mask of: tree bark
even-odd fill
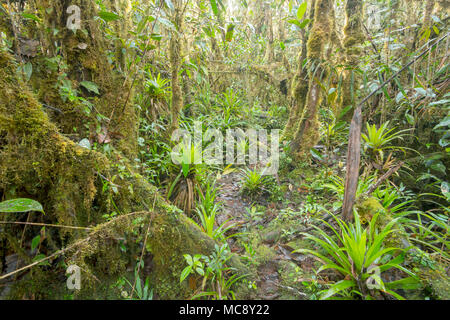
[[[304,159],[309,157],[309,151],[317,142],[319,138],[319,132],[318,111],[321,101],[321,88],[318,83],[326,76],[326,69],[324,65],[325,59],[324,60],[325,46],[329,40],[329,30],[330,28],[329,13],[333,4],[332,0],[316,0],[315,4],[313,25],[310,34],[307,45],[307,55],[308,61],[316,66],[313,71],[310,66],[309,73],[309,81],[307,98],[292,142],[291,143],[291,152],[299,159]]]
[[[302,38],[302,44],[301,51],[298,56],[297,63],[297,69],[292,79],[290,93],[289,91],[290,99],[290,112],[288,121],[283,131],[282,139],[287,141],[293,139],[305,105],[308,89],[309,77],[307,69],[304,66],[307,56],[308,31],[302,30],[301,34]],[[314,12],[315,0],[313,0],[309,9],[309,19],[314,21]]]
[[[363,5],[362,1],[356,0],[348,0],[346,6],[346,24],[344,28],[344,35],[343,46],[345,54],[344,65],[345,63],[345,69],[343,72],[342,96],[341,107],[336,110],[336,116],[345,108],[352,106],[350,110],[346,114],[344,119],[351,120],[356,102],[357,92],[359,84],[357,75],[355,71],[358,67],[359,61],[361,59],[362,47],[365,40],[362,28],[363,10]]]
[[[172,93],[171,112],[172,118],[169,133],[171,133],[178,128],[178,119],[184,103],[183,100],[182,88],[180,82],[180,71],[182,59],[181,58],[181,52],[182,40],[180,34],[183,30],[183,0],[174,0],[174,7],[173,22],[177,29],[177,31],[172,32],[170,40],[169,51],[171,66],[171,75]]]

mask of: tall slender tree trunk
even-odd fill
[[[172,101],[171,102],[171,114],[172,118],[169,133],[171,133],[178,128],[178,123],[179,115],[183,107],[184,102],[183,101],[182,87],[180,83],[180,71],[182,59],[181,58],[181,53],[182,41],[180,33],[183,33],[183,0],[173,0],[174,7],[173,22],[176,27],[177,31],[172,33],[170,40],[169,51],[171,66]]]
[[[283,131],[282,140],[292,140],[298,126],[305,104],[308,91],[308,72],[306,68],[304,68],[304,63],[307,57],[308,45],[307,47],[308,37],[308,33],[304,28],[301,32],[302,43],[301,50],[298,56],[297,63],[297,69],[292,79],[290,93],[289,92],[291,106],[288,121]],[[315,0],[313,0],[310,6],[308,15],[310,20],[314,20]]]
[[[341,112],[343,108],[352,107],[346,114],[345,119],[351,120],[356,100],[356,93],[359,86],[357,74],[354,72],[358,67],[359,62],[361,58],[362,46],[365,40],[362,28],[363,10],[363,2],[358,0],[348,0],[346,6],[346,24],[344,28],[344,36],[343,45],[345,57],[344,62],[346,70],[343,73],[343,83],[341,107],[336,110],[336,116]]]
[[[273,62],[274,58],[274,47],[273,49],[274,36],[272,18],[272,11],[270,3],[266,2],[264,5],[264,10],[266,29],[267,27],[266,46],[265,58],[264,60],[268,63],[269,63]]]
[[[321,88],[319,84],[326,76],[326,69],[324,65],[325,45],[330,41],[330,25],[329,14],[334,1],[328,0],[316,0],[315,4],[313,25],[310,34],[307,45],[307,57],[309,64],[309,80],[308,91],[306,99],[305,106],[302,111],[298,126],[291,144],[291,151],[297,159],[304,159],[309,157],[309,151],[317,142],[319,138],[319,129],[318,112],[321,101]],[[316,67],[311,68],[312,64]]]

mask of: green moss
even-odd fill
[[[153,255],[153,260],[155,264],[155,272],[153,275],[152,282],[156,289],[157,294],[163,299],[186,299],[193,293],[186,282],[180,283],[180,275],[185,266],[184,254],[188,254],[193,255],[198,254],[202,254],[206,255],[213,250],[213,242],[203,233],[192,224],[185,221],[182,222],[178,220],[185,220],[185,217],[176,213],[155,217],[152,223],[151,232],[147,248]]]
[[[304,239],[296,239],[287,243],[288,246],[295,250],[300,249],[310,249],[314,250],[314,247],[312,242],[308,240]]]
[[[329,38],[330,23],[328,14],[331,10],[332,2],[328,0],[317,0],[315,4],[313,25],[307,43],[307,59],[320,67],[313,71],[309,70],[309,79],[308,92],[306,96],[305,107],[299,112],[298,125],[295,130],[294,136],[291,145],[291,151],[297,160],[310,159],[310,150],[319,140],[319,125],[318,111],[321,104],[322,98],[321,88],[319,87],[318,82],[326,78],[328,72],[326,67],[323,63],[325,59],[324,50]]]
[[[427,270],[422,269],[422,270],[418,272],[419,276],[422,280],[429,292],[431,296],[431,298],[441,300],[450,300],[450,281],[448,276],[446,273],[445,269],[438,270],[426,269]]]
[[[281,295],[280,300],[294,300],[303,299],[306,297],[300,293],[304,292],[300,279],[309,279],[310,275],[306,274],[301,268],[291,261],[286,261],[282,260],[279,264],[280,266],[278,272],[280,279],[280,283],[282,286],[280,291]],[[291,288],[290,290],[287,288]]]
[[[389,214],[377,199],[373,197],[367,197],[363,196],[358,199],[355,204],[355,207],[361,219],[361,223],[366,224],[370,223],[370,222],[377,213],[379,213],[375,226],[376,225],[380,230],[385,228],[394,218],[391,214]],[[392,247],[403,248],[408,247],[407,234],[403,226],[399,222],[392,227],[397,231],[388,234],[384,241],[384,247]]]
[[[265,245],[261,245],[255,248],[255,254],[254,258],[258,265],[265,264],[273,260],[277,255],[276,251],[272,248]]]
[[[367,223],[371,221],[374,215],[380,212],[381,212],[385,213],[385,209],[377,199],[373,197],[361,197],[356,201],[355,206],[356,209],[360,217],[362,223]]]
[[[38,81],[35,88],[39,90],[39,97],[47,104],[60,107],[64,114],[57,116],[52,120],[57,121],[64,133],[72,134],[74,126],[82,136],[95,140],[98,134],[97,127],[107,128],[112,145],[130,159],[137,157],[138,115],[133,103],[134,94],[130,82],[118,71],[114,69],[114,65],[109,62],[107,51],[108,43],[102,35],[98,22],[94,17],[98,15],[95,1],[75,0],[71,4],[79,6],[86,22],[81,26],[85,29],[74,32],[66,28],[65,4],[59,1],[38,0],[37,4],[43,21],[42,25],[51,25],[60,30],[57,34],[42,30],[42,41],[49,50],[60,53],[63,59],[60,64],[65,66],[64,70],[56,72],[48,72],[45,61],[38,62],[36,70],[40,71],[39,78],[45,79],[45,83]],[[78,89],[80,97],[89,100],[95,107],[88,116],[83,111],[84,106],[80,103],[67,103],[61,100],[58,93],[58,73],[63,72],[67,74],[66,80],[70,80],[74,89]],[[92,96],[80,88],[80,81],[93,81],[98,86],[99,94]],[[56,48],[54,43],[62,43],[62,48]],[[98,120],[99,115],[109,120]],[[86,45],[86,49],[80,49],[80,44]],[[85,128],[85,123],[89,124],[89,128]],[[45,10],[45,8],[53,8],[53,10]]]

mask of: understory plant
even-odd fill
[[[181,271],[180,282],[181,283],[191,275],[195,277],[201,276],[201,285],[197,288],[197,292],[191,299],[198,299],[204,297],[209,297],[214,300],[235,300],[236,296],[232,288],[235,283],[247,276],[248,275],[240,275],[232,272],[236,270],[227,266],[227,262],[231,259],[233,255],[230,251],[228,244],[225,243],[221,246],[215,244],[215,250],[210,256],[200,255],[196,255],[192,256],[188,254],[183,255],[188,265]]]
[[[266,193],[270,194],[271,193],[274,181],[272,176],[266,176],[261,172],[257,169],[246,169],[241,171],[243,180],[242,183],[241,192],[245,195],[251,197],[249,198],[254,198],[263,194]]]
[[[226,233],[236,225],[233,223],[228,223],[230,219],[224,221],[221,225],[217,226],[216,217],[221,209],[221,203],[216,201],[216,188],[214,183],[207,182],[203,193],[200,193],[200,198],[195,209],[198,217],[200,221],[199,227],[209,236],[215,240],[221,240],[223,241],[230,237],[235,236],[233,235],[226,237]]]
[[[167,198],[172,201],[172,203],[181,209],[187,214],[191,214],[195,208],[196,201],[198,200],[201,193],[201,189],[198,174],[199,168],[202,164],[196,164],[195,160],[199,156],[199,152],[195,145],[191,145],[189,146],[184,146],[180,152],[178,159],[180,164],[177,170],[179,170],[176,177],[170,182],[167,193]]]
[[[323,185],[323,187],[334,192],[338,196],[339,200],[343,201],[345,190],[345,181],[342,177],[332,175],[328,178],[330,182]],[[375,176],[365,178],[361,177],[358,182],[356,193],[356,197],[362,194],[369,189],[369,187],[375,182]]]
[[[376,223],[379,213],[374,215],[367,228],[363,228],[357,212],[355,212],[355,223],[347,223],[333,215],[338,227],[336,228],[326,221],[322,221],[332,232],[331,236],[318,227],[314,226],[321,237],[306,233],[302,233],[306,238],[315,242],[325,251],[327,255],[308,249],[301,249],[293,251],[314,255],[322,262],[322,266],[318,269],[317,273],[328,269],[332,269],[341,275],[343,279],[333,284],[327,289],[320,292],[320,299],[339,298],[353,298],[358,297],[370,300],[376,292],[390,295],[398,299],[404,298],[392,290],[398,288],[415,288],[418,283],[416,275],[400,265],[404,260],[404,250],[396,247],[385,247],[386,238],[392,233],[397,231],[394,227],[398,219],[393,220],[379,230]],[[400,280],[385,283],[382,278],[382,273],[394,268],[399,269],[410,276]]]
[[[390,145],[391,142],[398,139],[403,140],[406,131],[409,131],[409,129],[394,132],[395,128],[389,129],[389,121],[384,123],[378,128],[374,125],[370,125],[366,123],[367,134],[363,134],[361,135],[365,143],[364,148],[370,150],[370,157],[374,160],[378,154],[382,160],[384,157],[383,152],[389,149],[394,150],[399,150],[403,151],[408,148],[397,146]]]

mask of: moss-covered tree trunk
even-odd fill
[[[171,68],[172,101],[171,102],[171,114],[172,118],[169,132],[171,132],[178,128],[178,119],[184,103],[183,100],[182,88],[180,78],[180,71],[182,59],[181,57],[182,49],[182,39],[180,33],[183,33],[183,18],[184,0],[175,0],[174,3],[173,23],[176,27],[177,31],[172,32],[170,40],[169,53]]]
[[[264,60],[268,63],[269,63],[273,62],[274,58],[274,47],[273,49],[274,36],[272,18],[272,11],[271,6],[269,2],[264,3],[264,8],[265,24],[267,29],[266,44],[266,49],[265,56]]]
[[[128,31],[131,25],[130,20],[130,14],[132,5],[130,0],[111,0],[112,4],[111,5],[112,11],[121,13],[122,19],[117,20],[114,26],[117,34],[117,38],[114,44],[116,53],[115,57],[118,68],[122,71],[126,71],[126,58],[128,53],[128,49],[122,42],[128,38]]]
[[[290,104],[291,106],[288,121],[283,131],[282,140],[292,140],[296,131],[298,125],[304,108],[308,91],[308,72],[306,68],[304,68],[304,63],[307,57],[307,42],[308,38],[307,36],[308,32],[303,29],[301,34],[302,38],[302,44],[301,51],[298,56],[297,63],[297,69],[292,79],[290,97]],[[309,17],[312,21],[314,18],[315,0],[314,0],[309,7]]]
[[[3,47],[0,52],[0,199],[7,199],[21,197],[33,198],[43,204],[45,215],[33,215],[30,222],[35,222],[85,227],[104,222],[104,215],[116,211],[120,215],[143,210],[149,213],[143,215],[143,224],[151,223],[147,248],[153,258],[152,283],[159,297],[168,299],[187,298],[192,292],[188,285],[179,285],[179,277],[184,265],[183,254],[209,254],[214,248],[215,242],[194,225],[176,208],[166,203],[154,187],[148,184],[144,178],[134,172],[128,160],[114,153],[109,159],[101,154],[82,147],[61,135],[56,126],[51,122],[34,95],[16,73],[17,65]],[[67,257],[84,266],[84,271],[99,278],[124,276],[127,259],[120,253],[119,244],[115,239],[122,238],[129,228],[139,228],[131,221],[127,226],[117,227],[105,237],[96,237],[97,244],[92,243],[81,250],[69,253]],[[28,288],[28,293],[43,298],[56,297],[44,289],[54,287],[65,288],[64,277],[49,279],[43,273],[35,272],[24,280],[42,284],[32,287],[39,291]],[[58,229],[47,234],[60,249],[85,237],[84,232]],[[21,229],[5,227],[4,232],[20,237]],[[11,215],[2,215],[3,220],[16,221],[25,216]],[[65,274],[56,264],[51,264],[51,272]],[[48,242],[43,241],[41,252],[53,253],[50,247],[45,248]],[[236,258],[233,264],[242,270],[242,266]],[[29,241],[35,234],[27,234],[25,240]],[[90,286],[84,294],[92,294]],[[100,285],[93,281],[92,286]]]
[[[342,95],[341,108],[336,109],[336,116],[345,108],[352,106],[350,110],[346,114],[345,119],[351,120],[355,104],[356,94],[359,85],[357,80],[358,78],[356,71],[361,58],[362,46],[365,40],[362,28],[363,10],[363,2],[358,0],[348,0],[345,8],[346,18],[346,24],[344,28],[344,35],[343,46],[345,57],[344,59],[345,69],[343,73],[342,90]]]
[[[44,58],[35,62],[33,88],[38,91],[38,101],[59,109],[63,112],[53,115],[52,119],[65,134],[72,135],[78,135],[79,139],[88,138],[90,142],[102,144],[106,141],[110,141],[114,146],[128,157],[134,159],[137,153],[138,116],[137,111],[133,103],[133,93],[129,80],[108,61],[107,49],[113,49],[113,44],[107,42],[101,33],[98,20],[98,15],[95,0],[65,0],[61,1],[47,0],[35,0],[38,9],[43,22],[40,24],[42,37],[40,41],[43,49],[47,52],[47,58],[52,59],[59,54],[62,58],[55,67],[49,67],[49,62]],[[66,10],[71,6],[78,6],[80,10],[80,29],[73,31],[67,27],[67,23],[71,16]],[[98,94],[88,90],[82,84],[88,82],[94,83],[98,89]],[[67,98],[60,92],[76,90],[76,97]],[[90,101],[89,106],[85,100]]]
[[[326,75],[326,69],[324,65],[324,55],[326,52],[324,49],[329,40],[329,31],[330,27],[329,14],[333,2],[329,0],[316,0],[315,4],[313,25],[310,34],[307,45],[307,57],[309,64],[309,78],[308,91],[305,104],[300,116],[298,125],[291,144],[291,151],[296,158],[305,158],[309,156],[309,151],[317,142],[319,138],[319,131],[318,112],[321,101],[321,88],[319,83]],[[312,64],[316,67],[311,68]]]

